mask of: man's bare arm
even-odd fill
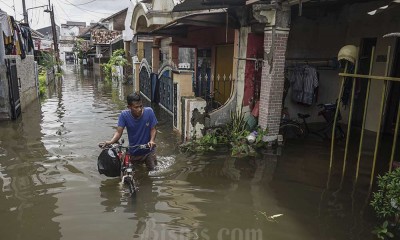
[[[152,149],[156,144],[155,143],[156,132],[157,133],[156,127],[153,127],[150,132],[150,142],[148,143],[150,148]]]
[[[101,145],[110,145],[116,143],[121,137],[123,133],[124,128],[122,127],[118,127],[111,140],[110,141],[106,141],[102,144],[98,144]]]

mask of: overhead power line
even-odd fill
[[[63,3],[63,4],[70,5],[71,5],[81,10],[88,12],[99,14],[110,14],[112,13],[99,12],[88,10],[81,7],[79,7],[79,5],[72,3],[70,1],[66,0],[64,0],[68,3],[70,4]]]
[[[77,6],[86,5],[94,2],[98,0],[93,0],[85,3],[77,4],[69,3],[71,2],[67,1],[69,4],[67,5]]]
[[[4,3],[5,5],[11,9],[15,9],[13,7],[9,5],[5,2],[2,0],[0,0],[0,2]]]
[[[69,20],[71,20],[70,16],[65,12],[62,6],[60,6],[60,4],[56,1],[55,0],[56,5],[58,5],[59,6],[61,10],[68,19]]]

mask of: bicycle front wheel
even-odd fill
[[[127,177],[129,178],[125,178],[125,184],[127,185],[129,192],[131,196],[134,196],[136,192],[137,191],[135,182],[132,177]]]
[[[285,141],[288,139],[304,138],[305,133],[304,129],[297,123],[293,123],[291,122],[289,123],[283,123],[280,127],[280,133],[283,137],[283,140]]]

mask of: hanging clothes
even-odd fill
[[[6,55],[13,55],[14,49],[14,30],[11,18],[12,17],[8,16],[7,17],[8,27],[9,25],[11,33],[8,37],[3,31],[4,38],[5,52]]]
[[[11,35],[7,36],[3,29],[4,40],[4,44],[6,49],[6,55],[11,55],[12,50],[14,46],[14,28],[11,21],[11,17],[7,15],[6,19],[7,19],[9,30],[10,28],[10,34]]]
[[[314,103],[315,97],[314,93],[319,84],[317,72],[315,68],[314,67],[306,66],[304,70],[304,80],[303,91],[304,89],[303,99],[302,103],[309,105],[311,105]]]
[[[7,13],[1,10],[0,11],[0,24],[2,27],[3,32],[6,38],[12,36],[12,31],[10,26],[9,17]]]
[[[24,24],[20,24],[21,33],[25,47],[26,53],[29,54],[29,53],[33,54],[34,46],[32,37],[30,27]]]
[[[6,34],[3,31],[4,39],[5,51],[6,55],[20,55],[21,59],[25,59],[26,57],[26,49],[24,41],[22,35],[21,36],[22,31],[20,27],[17,23],[12,16],[7,17],[12,34],[8,37],[4,35]]]
[[[303,84],[304,86],[303,80],[304,82],[303,77],[304,73],[303,68],[299,67],[295,67],[289,74],[289,78],[290,84],[292,88],[291,95],[291,99],[295,102],[302,102],[303,96]]]
[[[293,101],[298,103],[307,105],[311,105],[315,102],[317,97],[316,90],[319,85],[318,74],[315,68],[308,65],[293,68],[289,76],[289,80],[292,88],[291,97]]]
[[[21,59],[25,59],[26,57],[26,48],[24,43],[22,39],[21,30],[19,25],[14,26],[16,27],[17,36],[19,49],[16,49],[20,51],[16,53],[19,55],[20,55]]]

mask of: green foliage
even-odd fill
[[[388,229],[388,224],[384,224],[388,222],[390,227],[395,230],[395,234],[399,232],[400,208],[400,167],[390,172],[389,172],[382,176],[378,176],[378,190],[373,194],[373,198],[370,203],[378,217],[386,221],[382,225],[376,229],[380,231],[374,231],[378,234],[386,234],[388,237],[391,233],[388,230],[385,232],[384,228]],[[390,233],[388,236],[386,233]]]
[[[50,53],[44,52],[42,52],[40,62],[39,60],[39,65],[48,70],[52,70],[57,64],[57,63],[54,56]]]
[[[246,127],[247,125],[244,119],[244,115],[241,110],[237,112],[231,112],[231,118],[230,122],[226,125],[226,132],[228,135],[229,139],[231,139],[230,143],[232,147],[231,155],[234,156],[239,157],[243,156],[254,155],[255,153],[254,149],[248,144],[247,145],[247,141],[246,137],[250,134],[250,130],[249,132]]]
[[[400,168],[397,168],[395,171],[389,172],[382,176],[378,176],[378,191],[373,194],[373,198],[371,204],[375,211],[378,217],[383,218],[394,218],[400,215]]]
[[[191,141],[182,145],[180,150],[200,153],[204,152],[215,151],[217,147],[226,146],[231,147],[231,155],[235,157],[256,156],[258,150],[266,145],[262,138],[267,134],[267,130],[263,130],[259,127],[254,131],[252,133],[255,137],[255,141],[249,142],[247,138],[251,133],[247,128],[247,124],[244,118],[244,114],[240,111],[236,112],[231,112],[230,121],[225,126],[209,130],[202,138],[196,139],[194,136]]]
[[[266,146],[267,142],[263,141],[263,137],[268,133],[267,129],[263,130],[259,125],[254,131],[250,132],[248,128],[247,123],[245,120],[244,115],[240,110],[239,112],[231,113],[231,121],[227,125],[227,132],[230,133],[229,139],[231,139],[230,143],[232,147],[231,156],[238,157],[255,156],[259,153],[256,151]],[[250,137],[255,137],[254,141],[248,141]]]
[[[83,59],[86,55],[89,50],[90,50],[89,45],[84,39],[78,38],[77,38],[74,43],[73,51],[76,52],[77,52],[77,56],[79,59]]]
[[[40,71],[38,78],[39,80],[39,96],[42,97],[44,96],[47,90],[46,85],[46,72],[44,71]]]
[[[58,62],[56,61],[55,56],[51,53],[46,52],[42,52],[39,61],[39,66],[40,66],[45,69],[51,71],[54,69],[58,72],[56,72],[56,77],[58,77],[62,76],[62,71],[60,67],[63,63],[62,61]],[[57,68],[54,67],[58,66],[57,67]]]
[[[389,238],[394,238],[394,234],[390,232],[389,233],[388,226],[389,225],[388,221],[384,221],[382,225],[375,228],[375,229],[372,233],[376,234],[378,238],[383,240]]]
[[[210,131],[202,137],[198,139],[194,136],[193,137],[191,141],[181,145],[181,149],[187,152],[193,152],[202,153],[206,152],[215,151],[217,147],[225,145],[227,145],[228,142],[225,136],[221,134],[221,128],[217,128]]]
[[[107,63],[101,65],[106,79],[110,80],[112,78],[112,74],[116,71],[115,70],[114,66],[124,66],[128,65],[128,60],[124,57],[125,55],[124,49],[118,49],[114,51],[111,57]]]

